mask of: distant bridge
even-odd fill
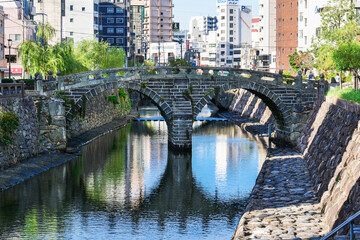
[[[312,108],[321,87],[318,81],[302,80],[300,74],[297,78],[272,73],[239,69],[227,68],[197,67],[138,67],[134,68],[122,68],[101,70],[57,77],[56,81],[44,82],[38,81],[38,88],[41,92],[45,86],[47,90],[65,90],[68,96],[72,97],[77,105],[81,107],[83,94],[89,102],[94,97],[106,90],[122,88],[131,89],[149,97],[159,109],[168,126],[169,141],[170,145],[178,149],[191,148],[192,123],[204,106],[213,99],[217,99],[221,93],[232,89],[246,89],[262,99],[272,112],[277,122],[277,136],[287,141],[292,141],[297,138],[297,129],[299,128],[298,115]]]

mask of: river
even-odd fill
[[[82,156],[77,159],[39,175],[0,194],[0,239],[231,239],[247,200],[255,183],[256,178],[266,154],[264,147],[258,142],[248,139],[249,135],[237,126],[229,122],[197,123],[194,129],[192,153],[176,153],[168,149],[166,123],[161,121],[145,122],[134,122],[124,128],[96,140],[82,148]],[[140,110],[143,117],[154,116],[153,108],[144,108]]]

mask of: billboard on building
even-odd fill
[[[180,23],[178,22],[174,22],[173,25],[173,31],[179,31],[180,29]]]
[[[239,5],[239,0],[217,0],[217,4],[220,5]]]

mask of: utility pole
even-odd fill
[[[22,0],[22,42],[25,42],[26,41],[25,34],[25,20],[24,16],[25,12],[25,2],[26,1]],[[22,73],[22,77],[24,80],[25,76],[25,72],[23,68]]]
[[[161,46],[160,45],[160,41],[159,39],[158,46],[158,64],[160,67],[160,52],[161,54],[160,50]]]

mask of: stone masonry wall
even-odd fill
[[[297,145],[307,163],[314,184],[317,191],[317,195],[320,201],[325,220],[327,225],[332,228],[338,225],[360,209],[360,105],[351,103],[343,100],[327,97],[324,102],[319,102],[315,107],[309,118],[306,126],[300,137],[298,138]]]
[[[111,122],[125,113],[120,110],[118,105],[114,104],[108,100],[108,96],[117,95],[117,89],[115,90],[107,90],[92,98],[86,102],[85,118],[82,118],[77,115],[68,120],[67,137],[70,139],[78,136],[85,132]],[[129,111],[125,112],[128,113]]]
[[[13,143],[6,146],[0,145],[0,169],[5,168],[27,158],[35,155],[39,153],[43,150],[42,145],[40,142],[40,136],[37,117],[33,100],[29,97],[25,98],[16,98],[0,99],[0,114],[3,113],[10,112],[15,114],[19,117],[20,123],[18,128],[12,136],[11,136]]]
[[[235,96],[229,108],[230,111],[233,111],[241,114],[241,116],[257,121],[263,124],[274,124],[275,120],[269,108],[265,105],[261,99],[257,97],[249,91],[242,89],[236,90]]]
[[[66,146],[66,137],[65,133],[66,125],[63,102],[58,99],[49,98],[44,96],[32,96],[34,97],[16,98],[0,99],[0,113],[10,112],[15,114],[19,117],[20,123],[18,128],[12,136],[12,143],[6,146],[0,145],[0,169],[6,168],[28,158],[36,155],[45,151],[65,150]]]

